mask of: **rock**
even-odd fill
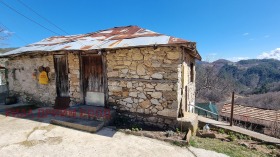
[[[123,92],[122,93],[123,98],[124,97],[128,97],[129,93],[130,92],[125,91]]]
[[[131,108],[132,108],[132,104],[128,103],[127,102],[126,107]]]
[[[139,104],[140,107],[145,109],[151,106],[151,102],[148,100],[146,100],[144,101]]]
[[[162,97],[162,93],[160,92],[153,92],[151,95],[151,97],[156,98],[157,98],[157,99]]]
[[[169,109],[165,109],[161,111],[158,111],[157,113],[158,115],[170,117],[177,117],[177,111],[175,110]]]
[[[172,91],[173,85],[171,85],[163,83],[158,83],[155,88],[157,90],[170,91]]]
[[[133,97],[137,97],[137,94],[139,93],[135,92],[131,92],[130,91],[129,96]]]
[[[172,62],[171,60],[164,59],[164,63],[169,64],[173,63]]]
[[[146,119],[150,122],[152,122],[156,123],[157,122],[157,118],[153,117],[149,117]]]
[[[141,87],[137,87],[136,90],[139,91],[143,91],[143,88]]]
[[[123,87],[127,87],[126,82],[122,81],[121,81],[119,85],[119,86]]]
[[[132,98],[126,98],[122,100],[129,103],[133,103],[133,102]]]
[[[127,88],[132,88],[133,87],[131,82],[128,82],[127,84]]]
[[[150,89],[154,88],[154,86],[150,84],[146,84],[146,88],[152,88]]]
[[[164,123],[168,124],[168,125],[172,123],[172,120],[168,119],[165,119]]]
[[[109,91],[114,92],[122,91],[122,87],[114,86],[108,86]]]
[[[128,69],[122,69],[121,72],[125,74],[128,72]]]
[[[137,109],[137,112],[140,113],[144,113],[144,109]]]
[[[143,64],[139,64],[137,67],[137,74],[140,75],[145,75],[146,73],[145,66]]]
[[[154,108],[150,111],[155,114],[159,111],[155,108]]]
[[[132,63],[129,61],[124,61],[124,65],[130,66],[129,65]]]
[[[146,99],[147,98],[144,93],[139,93],[138,96],[139,98]]]
[[[152,78],[157,79],[163,79],[163,75],[159,73],[153,73],[155,74],[151,75]]]
[[[180,55],[179,57],[179,52],[167,52],[167,59],[176,60],[174,59],[179,59]]]
[[[133,52],[132,59],[133,60],[143,60],[143,55],[139,52],[135,52],[134,54]]]
[[[120,101],[119,104],[125,106],[126,106],[126,102],[122,101]]]
[[[160,111],[162,111],[164,109],[163,106],[160,105],[156,105],[155,108]]]
[[[238,144],[247,148],[250,148],[250,144],[245,142],[239,142]]]
[[[151,99],[151,103],[155,105],[160,105],[160,104],[157,99]]]
[[[113,72],[108,72],[107,75],[109,77],[118,77],[118,71],[111,71]]]
[[[152,67],[160,67],[161,64],[157,62],[153,62],[152,65]]]
[[[177,98],[177,93],[175,91],[169,92],[171,91],[166,91],[162,92],[163,94],[163,98],[165,98],[167,100],[176,100]]]
[[[210,132],[211,133],[203,133],[202,132],[201,137],[208,138],[216,138],[216,135],[215,134]]]
[[[138,99],[134,99],[134,103],[138,103],[139,100]]]

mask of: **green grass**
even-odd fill
[[[190,145],[197,148],[202,148],[208,150],[216,151],[216,152],[225,154],[231,157],[269,157],[269,155],[258,151],[249,149],[243,146],[237,144],[233,142],[226,142],[216,139],[204,138],[196,137],[192,137],[191,142],[190,140]]]

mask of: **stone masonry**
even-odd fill
[[[120,114],[142,123],[165,128],[168,127],[175,127],[178,123],[177,119],[180,106],[182,106],[183,112],[190,110],[185,104],[190,104],[194,103],[195,85],[195,78],[193,82],[190,81],[190,64],[195,62],[194,58],[181,48],[176,46],[170,47],[160,46],[158,47],[128,48],[106,51],[104,58],[106,70],[108,91],[107,90],[109,106],[118,110]],[[56,87],[53,54],[49,53],[44,55],[40,54],[27,55],[10,58],[7,62],[8,76],[10,95],[16,95],[20,101],[27,102],[35,102],[50,106],[53,106],[56,96]],[[70,105],[79,104],[83,104],[83,95],[81,90],[80,73],[80,67],[79,52],[72,52],[58,52],[67,55],[69,72],[68,76],[69,80],[69,94],[71,102]],[[39,66],[50,67],[51,71],[48,74],[50,84],[44,85],[39,84],[37,78],[31,77],[37,68],[37,77],[39,74],[38,70]],[[184,92],[187,87],[187,94]]]
[[[19,101],[28,102],[38,103],[38,105],[43,105],[52,106],[54,103],[56,95],[55,74],[53,59],[52,55],[38,55],[33,57],[27,56],[22,56],[13,58],[8,60],[6,65],[8,72],[8,83],[9,91],[10,95],[16,95]],[[42,85],[38,83],[38,79],[31,76],[35,73],[38,78],[39,73],[38,69],[40,66],[49,67],[51,70],[48,75],[49,77],[49,85]]]
[[[75,53],[68,53],[68,64],[69,72],[68,76],[69,82],[69,94],[71,102],[70,101],[70,106],[72,106],[76,104],[81,104],[83,100],[83,97],[82,92],[80,88],[81,87],[80,82],[80,68],[79,55]]]
[[[118,110],[127,114],[131,118],[136,117],[145,123],[155,125],[161,127],[169,126],[176,121],[181,98],[182,98],[181,91],[182,83],[181,79],[183,52],[179,47],[159,47],[155,49],[152,46],[147,48],[138,48],[117,50],[114,52],[107,55],[107,69],[109,96],[109,102]]]

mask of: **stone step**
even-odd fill
[[[100,121],[104,122],[105,125],[107,125],[113,122],[113,121],[116,116],[116,112],[115,110],[103,108],[103,107],[82,106],[80,107],[74,107],[66,109],[61,110],[57,109],[49,108],[41,108],[37,110],[38,114],[44,114],[44,116],[59,117],[64,117],[80,119],[89,120],[93,120]]]
[[[51,119],[50,123],[56,125],[62,126],[75,129],[78,130],[86,131],[87,132],[94,133],[98,131],[103,127],[105,123],[101,121],[91,120],[81,119],[70,117],[58,117],[60,118]]]

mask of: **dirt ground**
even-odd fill
[[[151,157],[158,156],[174,156],[178,157],[182,156],[186,156],[190,157],[194,156],[209,157],[224,157],[226,155],[207,150],[190,147],[189,148],[176,146],[169,143],[144,137],[140,137],[132,135],[128,135],[109,128],[104,128],[97,133],[93,134],[49,124],[49,119],[45,119],[41,122],[32,120],[13,117],[6,117],[3,113],[0,117],[0,154],[4,157],[10,157],[20,156],[24,157],[35,156],[80,156],[106,156],[110,157],[119,156],[128,156],[126,157],[139,156]]]

